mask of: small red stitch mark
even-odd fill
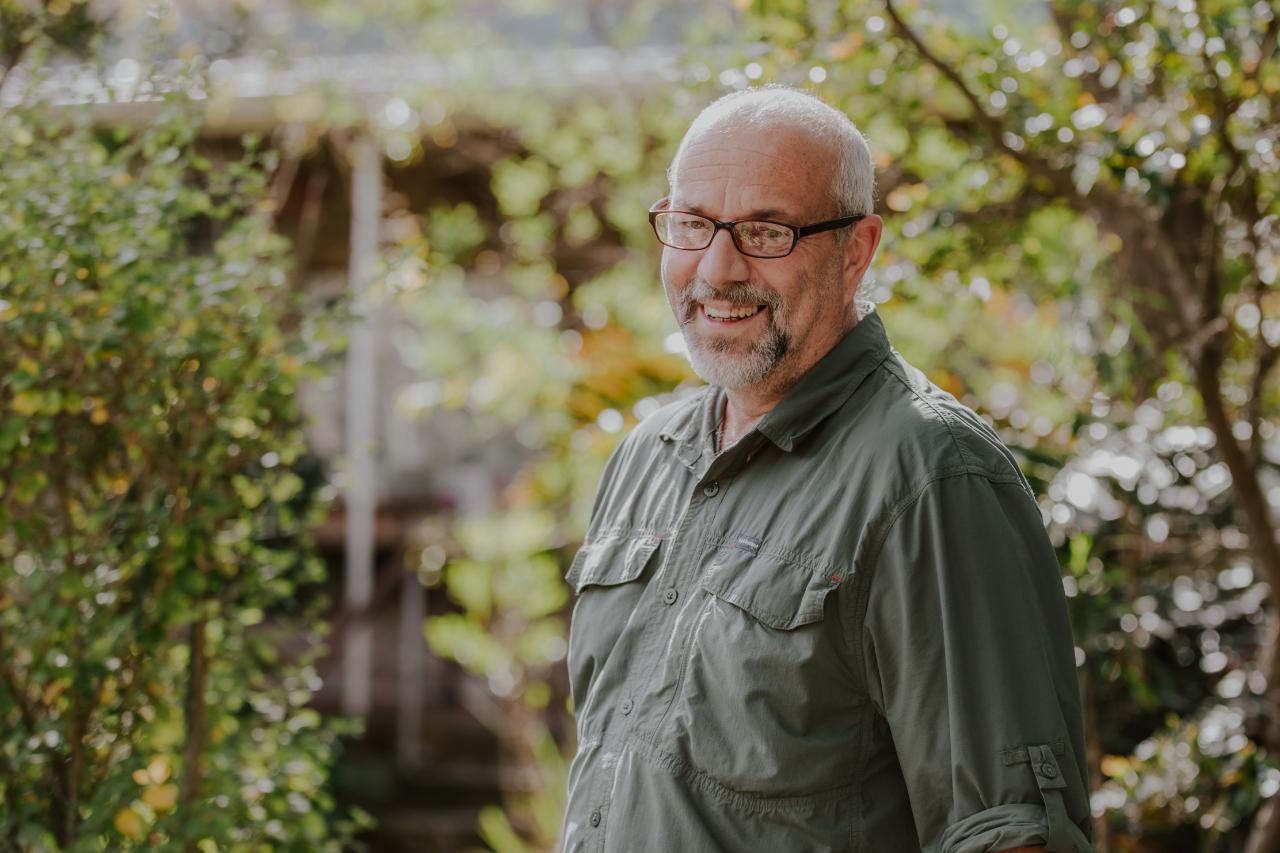
[[[834,583],[838,584],[841,580],[841,577],[837,575],[831,575],[830,580]]]

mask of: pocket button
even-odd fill
[[[678,591],[673,588],[667,588],[663,594],[663,600],[668,605],[674,604],[678,598]]]

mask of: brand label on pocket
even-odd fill
[[[763,541],[759,537],[745,536],[746,535],[737,537],[733,547],[754,555],[758,554]]]

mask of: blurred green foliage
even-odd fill
[[[879,303],[894,344],[938,384],[990,418],[1036,488],[1064,570],[1085,694],[1099,849],[1268,850],[1280,846],[1280,645],[1271,593],[1280,582],[1274,514],[1280,500],[1275,364],[1280,346],[1277,209],[1280,88],[1275,4],[1228,0],[1055,0],[1034,10],[994,0],[988,28],[901,3],[737,1],[707,6],[685,30],[684,60],[641,83],[578,87],[500,78],[519,62],[471,63],[449,92],[400,90],[372,120],[393,164],[411,164],[475,142],[484,183],[470,201],[417,210],[389,256],[384,296],[431,330],[411,354],[426,378],[400,401],[405,412],[460,412],[475,440],[512,442],[526,453],[492,514],[456,525],[457,559],[423,558],[423,582],[445,589],[458,611],[427,620],[427,642],[487,685],[491,719],[521,785],[480,817],[480,834],[496,851],[550,850],[558,829],[572,725],[563,668],[570,597],[559,577],[580,541],[603,460],[630,426],[693,383],[661,292],[645,209],[666,191],[663,174],[680,135],[701,106],[723,91],[775,81],[808,87],[849,114],[870,138],[887,235],[863,294]],[[3,791],[42,827],[32,845],[66,837],[67,816],[92,809],[113,845],[203,837],[202,811],[166,806],[192,737],[183,707],[197,636],[207,643],[210,738],[228,721],[224,764],[206,761],[203,784],[244,832],[312,844],[342,836],[319,786],[333,743],[296,705],[263,701],[275,664],[247,623],[277,624],[293,587],[316,576],[295,545],[309,495],[285,475],[298,453],[284,352],[317,334],[278,336],[281,248],[250,210],[262,165],[204,164],[175,125],[119,140],[80,129],[65,140],[19,112],[3,117],[3,198],[25,202],[0,209],[0,249],[22,274],[0,280],[0,318],[15,335],[0,342],[0,453],[5,562],[0,640],[21,635],[23,647],[0,656],[30,688],[0,687],[0,720],[31,729],[0,744],[0,758],[16,768]],[[455,3],[400,0],[384,6],[390,46],[472,59],[474,25],[448,17]],[[300,750],[315,770],[306,827],[281,789],[254,794],[233,768],[262,762],[265,747]],[[665,4],[641,1],[617,12],[599,3],[569,16],[620,49],[641,42]],[[62,41],[76,51],[84,3],[48,14],[0,0],[0,20],[66,25]],[[347,123],[355,113],[312,91],[281,100],[282,118]],[[96,679],[116,685],[89,741],[71,739]],[[310,0],[320,19],[369,36],[369,17],[347,4]],[[81,552],[107,568],[82,590],[65,567]],[[524,0],[507,10],[534,21],[564,12],[555,4]],[[63,651],[84,636],[111,647],[80,658]],[[120,288],[82,307],[64,295],[108,286]],[[45,645],[21,617],[46,606]],[[190,477],[193,508],[164,503]],[[22,799],[36,785],[83,801]],[[155,471],[138,466],[175,456],[184,463]],[[307,748],[284,721],[298,718]]]
[[[250,146],[242,158],[217,159],[196,149],[190,112],[173,109],[143,129],[96,130],[84,122],[21,107],[0,113],[0,365],[0,848],[31,850],[180,850],[340,849],[364,823],[362,815],[339,816],[326,782],[343,725],[325,721],[307,705],[320,685],[313,663],[324,627],[314,587],[324,568],[306,546],[305,531],[324,510],[299,475],[305,451],[294,393],[338,343],[330,316],[304,313],[287,284],[287,244],[269,228],[264,177],[273,157]]]
[[[560,664],[520,655],[517,637],[568,621],[546,607],[564,591],[544,563],[552,555],[565,567],[580,536],[602,461],[628,427],[690,382],[660,288],[644,209],[666,191],[663,173],[681,132],[702,105],[724,90],[774,81],[809,87],[853,118],[873,145],[887,234],[864,295],[878,302],[895,345],[939,384],[990,418],[1041,494],[1044,517],[1061,558],[1085,685],[1099,849],[1238,850],[1253,826],[1258,851],[1270,824],[1258,807],[1279,789],[1276,678],[1266,671],[1277,641],[1265,618],[1279,573],[1269,512],[1280,502],[1273,366],[1280,340],[1276,293],[1277,105],[1280,101],[1276,14],[1269,5],[1226,0],[1207,4],[1062,2],[984,32],[899,4],[761,2],[714,9],[687,33],[692,50],[670,82],[607,94],[551,92],[540,98],[491,91],[467,102],[467,113],[501,132],[484,219],[474,209],[425,211],[416,263],[428,281],[406,309],[461,322],[435,325],[419,364],[445,388],[430,406],[465,410],[483,435],[510,435],[530,452],[479,543],[463,536],[465,556],[426,580],[443,584],[462,611],[427,624],[433,647],[489,681],[516,732],[532,707],[569,741]],[[527,795],[512,796],[506,825],[487,815],[485,837],[498,850],[547,849],[553,840]],[[542,731],[531,723],[515,763],[539,767],[529,747]],[[727,29],[735,34],[735,55],[711,45]],[[563,786],[557,769],[542,761],[545,785]]]

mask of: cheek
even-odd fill
[[[664,252],[660,262],[660,277],[665,292],[670,302],[674,305],[679,296],[686,288],[690,280],[695,276],[696,264],[691,264],[688,258],[677,255],[669,250]]]
[[[663,281],[669,287],[674,286],[678,289],[694,276],[698,253],[688,252],[682,252],[677,250],[665,249],[661,257],[660,268]]]

